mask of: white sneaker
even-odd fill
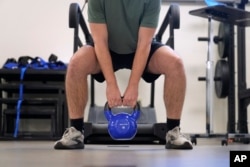
[[[66,129],[61,139],[55,142],[54,149],[83,149],[84,147],[84,137],[83,133],[77,130],[73,127],[71,127]]]
[[[191,142],[189,138],[189,137],[186,136],[180,133],[180,129],[179,127],[175,127],[175,128],[167,132],[166,137],[166,149],[193,149],[192,143]]]

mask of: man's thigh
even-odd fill
[[[168,70],[172,69],[172,67],[175,61],[179,59],[179,57],[175,51],[171,48],[168,46],[164,45],[156,50],[153,54],[150,60],[149,61],[147,71],[154,74],[165,74]]]
[[[100,67],[98,62],[97,59],[95,52],[94,47],[93,47],[89,45],[84,45],[76,51],[76,52],[71,59],[71,66],[77,66],[80,70],[84,71],[88,74],[92,74],[100,72]]]

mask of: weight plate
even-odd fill
[[[220,58],[224,58],[228,57],[229,53],[229,49],[230,45],[229,47],[230,33],[230,25],[225,23],[222,23],[222,21],[219,25],[218,37],[219,39],[218,44],[218,48],[219,56]]]
[[[220,60],[218,61],[217,61],[215,69],[215,74],[214,78],[215,82],[215,88],[216,94],[218,98],[224,98],[228,96],[229,92],[229,81],[230,77],[229,68],[228,62],[225,60]]]

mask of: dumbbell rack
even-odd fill
[[[236,133],[235,128],[235,76],[234,78],[235,73],[234,69],[235,69],[234,43],[234,37],[232,34],[229,39],[229,49],[230,49],[228,57],[229,68],[230,78],[229,84],[228,105],[228,122],[226,140],[222,140],[222,145],[227,144],[229,140],[233,139],[234,141],[239,140],[249,140],[249,136],[247,128],[247,106],[250,102],[250,89],[246,89],[246,82],[245,49],[245,27],[250,26],[250,13],[243,10],[228,6],[217,5],[203,8],[195,10],[188,12],[192,15],[197,16],[208,19],[209,23],[213,20],[229,24],[230,26],[230,32],[234,33],[234,26],[237,26],[238,30],[238,66],[238,101],[238,113],[239,119],[238,125],[239,133]],[[213,84],[210,84],[214,81],[212,70],[208,73],[209,69],[207,66],[207,73],[206,80],[209,87],[207,90],[207,106],[212,104],[211,101],[212,99],[210,93]],[[207,122],[207,135],[210,136],[213,131],[211,124],[212,119],[211,116],[214,111],[210,108],[207,107],[207,119],[210,118]],[[209,36],[209,41],[211,41],[211,36]],[[206,64],[211,66],[211,62]],[[211,59],[207,62],[212,61]]]

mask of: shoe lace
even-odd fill
[[[190,140],[190,136],[185,134],[180,133],[180,135],[179,133],[180,137],[187,138],[185,139]]]
[[[64,138],[68,138],[72,132],[73,129],[71,128],[66,128],[66,129],[63,135]]]
[[[187,138],[185,139],[190,140],[190,136],[182,133],[180,132],[180,128],[178,127],[172,130],[173,134],[171,135],[174,135],[170,138],[174,139],[178,137],[179,136],[180,137]]]

